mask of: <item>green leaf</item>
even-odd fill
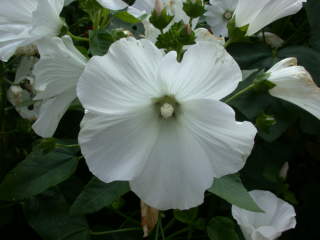
[[[313,48],[319,51],[320,51],[320,23],[319,19],[320,5],[320,1],[318,0],[308,0],[305,6],[309,22],[311,30],[311,34],[310,43]]]
[[[211,219],[207,227],[207,232],[210,239],[211,240],[238,240],[240,239],[235,229],[235,225],[234,221],[229,218],[225,217],[218,216]]]
[[[122,31],[113,30],[111,31],[104,29],[100,30],[93,30],[89,32],[90,47],[89,50],[93,55],[97,55],[101,56],[106,54],[108,50],[112,43],[120,39],[121,38],[126,37],[125,33]]]
[[[268,68],[272,66],[274,62],[274,58],[272,50],[269,46],[261,43],[236,43],[228,46],[227,50],[235,59],[239,65],[240,65],[241,69]]]
[[[240,178],[237,174],[231,174],[233,175],[228,175],[218,179],[215,179],[212,187],[208,189],[208,191],[218,196],[227,201],[231,204],[250,211],[259,212],[263,212],[255,202],[249,194],[243,185]]]
[[[180,211],[182,210],[174,210],[174,215],[175,219],[176,219],[181,222],[187,224],[192,224],[196,219],[198,215],[198,208],[191,208],[191,209]]]
[[[38,148],[36,148],[32,153],[28,155],[26,159],[20,163],[12,170],[7,174],[0,186],[0,200],[12,201],[26,199],[38,194],[53,186],[54,186],[64,181],[72,175],[76,169],[78,164],[78,159],[74,155],[74,150],[56,149],[50,153],[45,153]]]
[[[86,219],[82,216],[71,216],[68,214],[69,210],[69,207],[62,194],[57,190],[51,190],[43,194],[39,195],[38,197],[28,201],[23,205],[24,212],[28,222],[35,231],[40,235],[42,239],[47,240],[90,240],[89,232],[89,228]]]
[[[101,181],[94,176],[89,183],[85,186],[83,190],[73,204],[69,212],[74,215],[78,215],[92,213],[98,211],[103,208],[111,204],[120,197],[126,193],[130,190],[129,186],[127,182],[119,182],[105,183]]]
[[[124,22],[132,24],[135,24],[141,22],[141,20],[137,18],[125,11],[120,11],[116,13],[113,16],[123,21]]]

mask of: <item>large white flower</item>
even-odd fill
[[[129,181],[132,190],[147,204],[158,209],[187,209],[202,203],[205,190],[212,186],[213,178],[240,171],[253,147],[256,130],[250,122],[236,122],[234,110],[219,100],[234,91],[241,79],[241,72],[237,64],[219,43],[202,42],[191,47],[187,50],[181,63],[176,60],[176,52],[170,52],[166,55],[149,40],[138,40],[127,38],[115,42],[105,56],[92,58],[88,63],[79,81],[77,90],[78,96],[86,111],[79,137],[79,144],[91,172],[104,182],[109,182],[118,180]]]
[[[55,37],[50,39],[45,39],[39,42],[38,46],[41,58],[39,62],[35,65],[34,74],[36,79],[35,84],[35,89],[37,90],[37,94],[34,99],[37,100],[42,100],[39,116],[37,120],[33,125],[34,132],[43,137],[50,137],[54,134],[59,122],[71,103],[76,97],[76,84],[85,66],[87,60],[74,46],[70,36],[65,36],[62,38]]]
[[[271,75],[267,79],[277,85],[268,91],[272,96],[283,99],[296,105],[304,109],[312,114],[320,120],[320,88],[316,85],[311,76],[306,70],[303,66],[297,66],[297,58],[287,58],[274,65],[271,69],[266,72]]]
[[[34,77],[32,73],[32,68],[33,70],[34,65],[38,60],[38,58],[29,56],[24,56],[26,57],[22,57],[21,62],[20,62],[16,72],[14,83],[8,90],[7,95],[9,101],[15,108],[22,118],[30,120],[36,120],[38,115],[39,107],[40,102],[33,103],[32,99],[33,99],[35,93],[34,86]]]
[[[269,24],[279,19],[296,13],[302,8],[303,2],[306,2],[308,0],[260,0],[256,1],[248,0],[239,0],[238,6],[235,11],[235,19],[237,27],[241,27],[249,25],[249,27],[246,34],[249,36],[254,34]]]
[[[233,15],[233,13],[235,10],[237,6],[238,0],[210,0],[210,5],[207,6],[207,11],[205,14],[207,23],[209,24],[214,34],[218,36],[227,37],[228,35],[228,31],[227,26],[228,22],[232,19]]]
[[[236,220],[240,227],[246,240],[274,240],[278,238],[283,232],[295,227],[296,223],[295,215],[296,216],[294,208],[288,203],[278,198],[272,193],[268,191],[255,190],[250,192],[250,194],[255,201],[264,212],[264,213],[253,212],[245,210],[233,205],[232,208],[232,215]]]
[[[64,0],[1,0],[0,17],[0,59],[3,61],[7,61],[15,52],[17,48],[29,45],[42,38],[48,36],[54,36],[58,34],[63,23],[59,17],[59,16],[64,4]]]

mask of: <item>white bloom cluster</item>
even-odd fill
[[[146,29],[145,38],[138,40],[132,37],[123,38],[113,43],[106,54],[88,59],[80,53],[69,36],[57,37],[63,24],[59,16],[64,4],[64,0],[2,0],[0,11],[0,58],[6,62],[21,47],[32,45],[37,47],[41,59],[33,66],[23,60],[21,64],[29,73],[17,78],[14,84],[19,84],[20,80],[30,76],[32,88],[27,99],[37,101],[38,105],[27,118],[36,119],[32,129],[42,137],[52,137],[61,118],[73,101],[78,97],[85,110],[78,139],[82,153],[91,172],[104,182],[129,181],[131,189],[147,204],[158,209],[187,209],[201,204],[204,199],[204,193],[212,184],[214,179],[237,172],[242,169],[254,145],[254,140],[257,130],[253,124],[247,121],[237,121],[234,110],[222,100],[234,92],[242,78],[240,67],[224,47],[224,39],[219,39],[203,28],[195,29],[198,19],[190,19],[183,10],[183,0],[164,0],[163,5],[174,18],[173,22],[183,21],[186,25],[191,23],[197,37],[196,44],[183,48],[184,55],[181,61],[177,61],[177,53],[173,51],[164,52],[155,45],[156,39],[160,32],[148,20],[157,0],[138,0],[131,6],[120,0],[97,0],[103,7],[114,10],[126,9],[137,17],[147,14],[144,24]],[[303,0],[258,0],[252,4],[252,0],[210,0],[205,16],[214,33],[223,37],[228,37],[227,23],[233,19],[237,27],[248,26],[246,35],[253,35],[271,22],[294,13],[301,9]],[[232,213],[239,224],[247,240],[274,239],[295,225],[294,208],[268,192],[254,191],[250,193],[265,212],[258,215],[233,206]],[[271,95],[297,105],[320,119],[320,91],[307,71],[297,64],[296,58],[285,58],[266,72],[267,80],[276,85],[268,91]],[[13,105],[19,105],[23,92],[14,85],[8,94]],[[19,108],[19,112],[24,116],[25,108]]]

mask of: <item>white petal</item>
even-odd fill
[[[113,10],[118,10],[126,8],[128,5],[126,3],[121,0],[97,0],[97,2],[98,2],[105,8]]]
[[[239,0],[239,2],[235,11],[234,16],[235,14],[236,25],[237,27],[241,27],[251,23],[255,20],[255,18],[270,0],[263,0],[255,1],[253,5],[251,0]]]
[[[40,0],[42,1],[38,1],[38,5],[36,10],[32,13],[32,23],[33,25],[30,34],[35,38],[39,39],[45,37],[55,36],[58,35],[63,24],[62,21],[59,16],[60,12],[61,12],[64,5],[64,0]]]
[[[266,72],[270,73],[286,68],[293,66],[297,66],[297,59],[293,57],[289,58],[286,58],[282,60],[277,63],[271,68]]]
[[[15,52],[18,47],[26,45],[32,42],[29,32],[32,26],[32,13],[36,8],[37,4],[37,0],[27,0],[23,1],[17,0],[2,0],[1,4],[0,13],[0,60],[7,61]]]
[[[75,89],[80,76],[84,69],[87,60],[74,46],[70,37],[65,35],[62,39],[55,37],[50,39],[46,38],[37,43],[41,58],[39,62],[35,65],[34,72],[36,79],[35,84],[35,88],[39,91],[35,99],[41,99],[50,98],[60,94],[70,89]]]
[[[273,240],[280,236],[282,232],[295,227],[296,223],[295,216],[296,215],[294,209],[291,205],[284,201],[276,197],[273,193],[266,191],[259,190],[255,190],[250,192],[250,194],[255,201],[262,210],[264,210],[264,213],[260,213],[248,211],[237,207],[232,205],[232,215],[236,220],[240,226],[247,240]]]
[[[137,0],[137,2],[136,0],[132,6],[132,8],[138,9],[140,11],[148,14],[152,14],[151,13],[155,6],[155,0]]]
[[[302,7],[302,2],[306,2],[305,1],[297,0],[269,0],[268,2],[260,12],[256,15],[254,20],[250,22],[249,29],[248,27],[247,35],[252,35],[260,30],[264,27],[273,22],[281,18],[297,13]]]
[[[166,83],[168,87],[167,92],[170,94],[175,95],[178,101],[184,101],[189,99],[206,98],[219,100],[234,91],[239,83],[242,79],[242,74],[238,65],[232,57],[228,54],[219,41],[214,42],[200,42],[197,44],[190,47],[185,54],[181,63],[177,63],[174,59],[173,54],[168,54],[161,64],[160,77],[162,81]]]
[[[276,84],[276,86],[268,91],[273,96],[279,98],[292,103],[304,109],[312,114],[320,120],[320,89],[314,82],[311,76],[303,67],[299,66],[293,66],[277,70],[272,72],[268,80]]]
[[[45,138],[50,137],[53,135],[62,117],[67,110],[72,101],[76,98],[76,93],[74,89],[65,92],[53,98],[47,99],[43,101],[40,108],[39,115],[37,120],[32,127],[35,132],[40,136]]]
[[[218,42],[219,42],[223,47],[225,43],[225,39],[223,38],[219,38],[209,32],[207,29],[203,28],[198,28],[193,32],[195,32],[196,40],[196,42],[211,42],[215,44]]]
[[[200,205],[203,201],[205,190],[210,187],[213,181],[213,176],[212,167],[207,157],[199,144],[189,131],[188,131],[175,120],[165,120],[160,122],[159,136],[152,150],[141,174],[135,178],[130,183],[131,189],[145,202],[150,206],[161,210],[172,209],[186,209]]]
[[[143,105],[151,105],[153,97],[159,97],[159,83],[157,80],[157,71],[162,57],[162,53],[150,40],[136,40],[133,38],[126,38],[113,43],[106,56],[100,57],[93,57],[87,65],[79,81],[78,88],[78,95],[83,106],[90,111],[109,113],[122,112]]]
[[[233,109],[226,104],[219,101],[204,99],[198,99],[181,103],[181,120],[197,140],[205,152],[212,165],[215,179],[223,176],[237,172],[243,167],[247,158],[251,152],[254,144],[254,139],[257,131],[253,124],[249,122],[237,122],[235,119],[235,113]]]
[[[111,115],[91,112],[87,112],[81,126],[81,130],[79,136],[79,143],[81,147],[81,151],[85,158],[91,172],[100,179],[105,182],[109,182],[117,180],[132,180],[135,176],[139,175],[148,157],[158,135],[158,119],[152,107],[141,109],[137,111],[119,115]]]

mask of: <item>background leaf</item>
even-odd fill
[[[209,223],[207,227],[207,232],[210,239],[211,240],[238,240],[240,239],[235,229],[235,225],[234,221],[229,218],[225,217],[223,217],[217,216],[219,217],[214,217]]]

